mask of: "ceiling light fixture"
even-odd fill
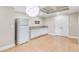
[[[26,8],[26,12],[30,17],[34,17],[38,16],[40,10],[38,6],[27,6]]]

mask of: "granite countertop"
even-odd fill
[[[30,30],[33,29],[45,28],[48,28],[48,26],[32,26],[31,25]]]

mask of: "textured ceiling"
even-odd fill
[[[69,10],[69,7],[67,6],[48,6],[40,8],[41,11],[47,14],[54,13],[54,12],[58,12],[66,10]]]

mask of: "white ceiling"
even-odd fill
[[[58,14],[69,14],[77,12],[79,12],[79,6],[69,6],[69,10],[61,11],[62,12],[57,12],[49,14],[47,14],[41,11],[40,12],[39,16],[42,17],[52,16]],[[24,6],[15,6],[13,7],[16,12],[18,12],[25,13],[26,7]],[[40,8],[47,7],[45,6],[40,6]]]

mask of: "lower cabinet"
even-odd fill
[[[48,28],[37,28],[35,29],[31,29],[31,38],[33,38],[37,37],[41,35],[47,34],[48,32]]]

